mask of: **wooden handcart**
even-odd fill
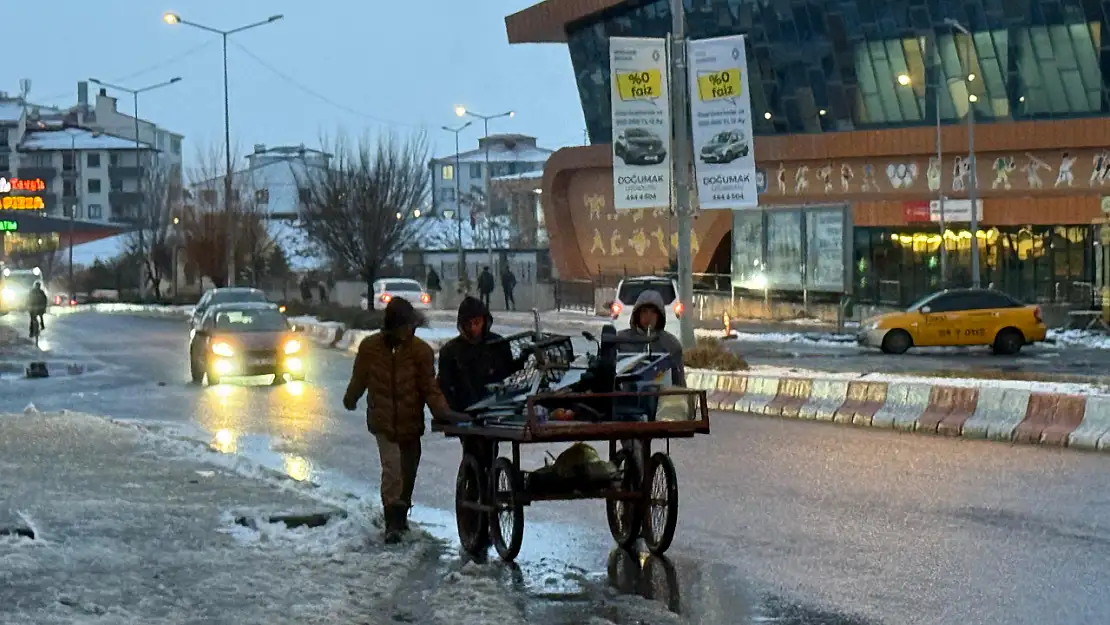
[[[670,457],[670,439],[710,433],[706,392],[677,388],[659,388],[650,383],[669,364],[665,355],[635,354],[607,362],[593,357],[583,366],[574,362],[569,337],[544,335],[523,348],[535,354],[528,367],[491,397],[470,410],[478,416],[469,424],[434,424],[432,429],[451,437],[482,439],[496,450],[504,443],[509,447],[509,455],[496,455],[488,467],[472,454],[463,455],[456,480],[456,516],[461,545],[471,555],[484,550],[486,532],[503,561],[513,561],[520,551],[524,532],[524,508],[538,501],[605,499],[610,532],[620,547],[629,548],[641,537],[650,552],[662,555],[674,539],[678,512],[678,488],[676,468]],[[555,488],[539,480],[541,470],[529,470],[521,467],[521,445],[607,441],[609,462],[616,471],[607,480]],[[559,410],[575,415],[574,420],[552,420]],[[615,390],[596,392],[599,368],[603,386]],[[509,339],[528,342],[522,334]],[[652,446],[657,440],[666,442],[661,448]]]

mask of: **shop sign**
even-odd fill
[[[11,220],[0,220],[0,232],[13,232],[18,231],[18,222]]]
[[[27,195],[13,196],[7,195],[0,198],[0,210],[45,210],[45,203],[42,196]],[[8,179],[0,177],[0,194],[10,193],[14,191],[25,192],[40,192],[45,190],[46,186],[43,179],[20,179],[16,178]]]
[[[944,223],[970,223],[971,219],[971,201],[967,199],[946,199],[944,202]],[[941,202],[938,200],[934,200],[929,203],[930,222],[941,222],[941,212],[940,214]],[[983,218],[983,204],[982,200],[976,200],[976,219],[980,222]]]
[[[903,220],[907,223],[926,223],[930,221],[930,202],[926,201],[917,201],[913,202],[903,202]]]
[[[612,127],[614,136],[613,155],[614,208],[618,210],[663,208],[671,205],[671,129],[666,41],[661,39],[610,37]]]

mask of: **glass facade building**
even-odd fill
[[[1110,3],[1093,0],[1047,0],[1032,2],[1001,0],[684,0],[689,38],[697,39],[736,34],[746,34],[754,131],[758,135],[815,133],[923,125],[960,122],[974,106],[977,121],[1061,119],[1103,115],[1108,112],[1107,73],[1110,45],[1101,40]],[[611,143],[608,37],[614,36],[664,37],[672,29],[669,0],[625,4],[567,26],[567,40],[592,143]],[[969,36],[945,22],[951,18],[968,30]]]

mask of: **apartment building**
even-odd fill
[[[543,166],[553,151],[537,146],[537,138],[519,134],[497,134],[480,139],[476,149],[432,159],[429,165],[432,171],[432,211],[434,215],[444,215],[448,210],[452,216],[461,213],[464,219],[470,219],[472,207],[482,211],[486,194],[486,182],[487,142],[488,146],[489,179],[544,170]],[[508,209],[508,200],[494,192],[491,204],[494,215],[504,215]]]

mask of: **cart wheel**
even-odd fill
[[[643,521],[644,507],[641,501],[611,498],[606,500],[607,517],[612,536],[619,546],[626,549],[631,547],[639,537]],[[620,490],[625,493],[634,493],[643,492],[640,475],[631,452],[626,449],[620,449],[613,457],[612,462],[621,474]]]
[[[503,561],[510,562],[518,555],[522,544],[524,529],[524,514],[521,494],[523,483],[521,475],[509,459],[502,457],[494,461],[490,475],[490,500],[496,511],[489,517],[490,525],[490,538]]]
[[[487,500],[482,473],[479,463],[472,455],[466,454],[461,460],[456,482],[456,516],[458,533],[463,550],[472,555],[481,555],[476,553],[483,548],[485,529],[487,525],[487,513],[475,507],[484,505]]]
[[[678,507],[678,488],[675,467],[668,455],[657,451],[649,459],[644,489],[647,496],[646,509],[643,526],[645,544],[650,552],[657,555],[665,552],[672,543],[677,523]]]

